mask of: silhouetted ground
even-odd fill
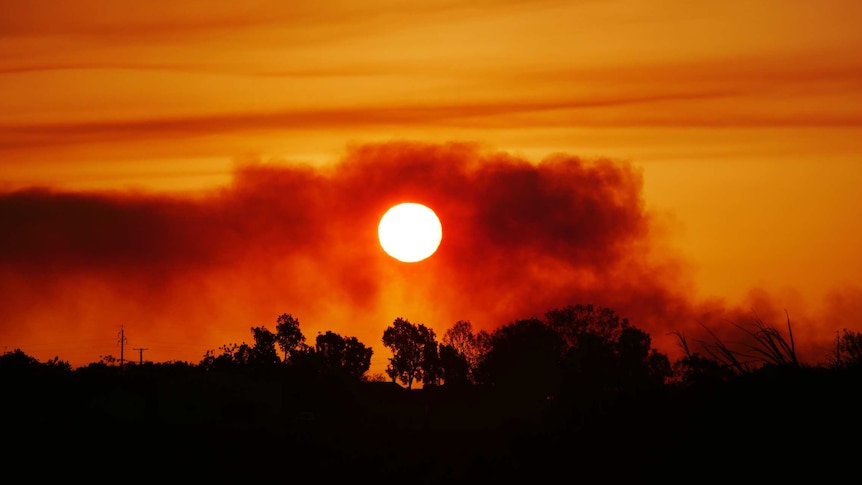
[[[23,473],[34,483],[41,478],[84,479],[92,482],[151,482],[282,483],[312,480],[316,482],[455,483],[529,480],[561,482],[633,480],[639,482],[669,481],[766,480],[812,476],[820,481],[855,470],[860,436],[860,375],[805,368],[789,372],[759,373],[721,385],[666,389],[580,404],[551,399],[533,400],[484,388],[405,390],[391,383],[301,387],[275,379],[230,375],[190,375],[169,377],[117,376],[107,379],[64,378],[9,382],[3,400],[4,467],[7,474]]]

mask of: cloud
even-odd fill
[[[751,109],[751,103],[759,93],[754,89],[715,87],[676,88],[664,87],[640,93],[591,93],[578,96],[562,95],[543,100],[522,101],[443,101],[424,103],[398,101],[323,108],[276,108],[266,111],[203,113],[184,115],[153,115],[122,120],[76,121],[45,123],[0,123],[0,151],[35,150],[58,146],[86,144],[115,144],[154,139],[165,141],[218,135],[268,132],[279,133],[397,127],[442,127],[454,129],[503,129],[516,125],[524,129],[585,127],[592,128],[616,128],[645,126],[671,128],[687,127],[710,128],[802,128],[820,127],[851,128],[862,126],[862,117],[841,107],[812,110],[802,107],[791,113],[785,112],[786,97],[767,105],[761,100],[755,102],[766,109]],[[310,71],[309,77],[338,74]],[[340,74],[348,75],[353,68],[345,68]]]
[[[672,351],[671,329],[696,331],[698,318],[726,310],[722,302],[698,302],[686,264],[666,245],[660,223],[644,208],[641,170],[624,163],[557,154],[538,162],[468,144],[429,144],[396,142],[352,147],[340,163],[320,168],[254,162],[238,168],[230,186],[201,195],[181,196],[135,192],[77,192],[31,189],[0,194],[0,309],[0,340],[72,360],[77,366],[97,360],[99,355],[118,354],[115,335],[123,323],[135,347],[146,347],[152,360],[198,360],[206,351],[225,343],[250,340],[249,326],[273,325],[279,313],[294,313],[309,340],[327,329],[353,336],[375,348],[374,366],[380,371],[387,355],[379,342],[384,329],[398,316],[427,324],[441,334],[460,318],[487,330],[567,304],[588,303],[610,307],[653,335],[655,343]],[[420,263],[404,264],[386,256],[378,245],[375,227],[387,208],[402,201],[422,202],[436,210],[443,224],[443,241],[436,255]]]
[[[26,125],[0,125],[7,136],[0,137],[0,149],[24,148],[40,146],[152,138],[165,139],[181,137],[198,137],[216,134],[260,131],[326,129],[372,126],[411,126],[477,124],[492,127],[503,123],[498,118],[525,114],[633,105],[670,100],[691,100],[720,97],[722,93],[678,93],[613,97],[606,99],[585,98],[536,102],[468,103],[429,105],[412,103],[408,105],[380,105],[374,106],[220,114],[162,118]],[[552,126],[572,122],[555,117],[552,121],[538,121],[537,126]]]

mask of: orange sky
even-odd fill
[[[172,1],[167,8],[135,1],[5,1],[0,20],[0,232],[5,233],[0,264],[0,345],[83,364],[117,352],[116,333],[125,322],[132,347],[148,347],[146,358],[198,360],[208,348],[250,338],[249,326],[274,323],[278,313],[295,313],[309,338],[328,328],[375,345],[375,370],[386,364],[381,332],[397,315],[433,326],[440,334],[459,318],[490,329],[519,312],[541,313],[546,305],[584,297],[614,303],[661,341],[668,327],[687,327],[707,308],[789,310],[803,337],[823,338],[838,328],[860,326],[862,258],[862,159],[862,5],[854,1],[741,0],[696,4],[679,0],[411,2]],[[435,202],[445,228],[441,254],[421,266],[393,265],[375,246],[376,223],[390,197],[361,193],[362,185]],[[508,174],[557,154],[570,162],[534,169],[533,176],[591,185],[589,160],[608,159],[616,178],[590,187],[534,185],[513,193]],[[520,253],[530,264],[470,265],[478,246],[505,259]],[[476,226],[479,209],[512,215],[520,202],[530,209],[503,225]],[[603,198],[593,212],[578,212],[576,204],[621,192],[631,204],[627,212]],[[600,224],[612,232],[584,240],[552,229]],[[433,166],[447,166],[455,174],[413,183]],[[514,222],[541,221],[535,240],[513,237],[527,230]],[[498,160],[495,183],[478,178],[488,160]],[[487,199],[455,196],[450,183]],[[484,284],[473,302],[458,295]],[[480,282],[474,274],[479,269],[499,279]],[[523,304],[491,304],[500,295]],[[465,235],[485,241],[468,250]],[[604,251],[617,244],[637,253]],[[554,214],[553,207],[570,208],[569,216]],[[296,213],[279,196],[305,208]],[[38,186],[53,192],[18,192]]]

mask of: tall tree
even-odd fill
[[[343,367],[348,374],[358,379],[362,378],[369,369],[373,352],[372,348],[366,346],[355,337],[352,336],[345,339],[345,345],[343,363]]]
[[[421,324],[414,324],[405,319],[399,317],[394,320],[393,324],[384,331],[382,340],[384,344],[393,354],[389,361],[386,371],[393,381],[397,379],[410,388],[415,381],[434,383],[439,379],[439,367],[436,336],[433,330]]]
[[[444,367],[445,374],[450,374],[450,378],[458,378],[462,369],[466,371],[466,377],[474,382],[477,380],[475,374],[480,361],[490,348],[491,344],[491,337],[489,333],[483,330],[474,334],[471,321],[462,320],[457,322],[444,333],[440,350],[441,363]],[[452,369],[445,369],[448,364]]]
[[[334,332],[328,331],[324,334],[319,334],[316,339],[315,351],[324,365],[330,368],[342,370],[356,379],[360,379],[370,367],[370,361],[374,351],[363,344],[355,337],[349,337],[345,338]]]
[[[556,330],[565,341],[567,347],[577,347],[579,338],[585,335],[592,335],[603,341],[617,341],[622,331],[630,326],[628,320],[619,316],[614,310],[599,306],[578,304],[551,310],[546,313],[546,320],[549,325]]]
[[[315,341],[315,352],[321,363],[328,367],[338,368],[342,365],[345,347],[345,343],[342,335],[327,330],[325,334],[318,334]]]
[[[305,336],[301,333],[299,320],[292,315],[285,313],[277,317],[276,334],[276,340],[279,347],[283,353],[283,361],[288,361],[292,353],[302,349],[305,341]]]
[[[575,305],[549,311],[546,315],[548,325],[558,333],[564,342],[563,366],[566,386],[577,396],[596,396],[660,384],[671,374],[671,366],[667,357],[651,348],[651,339],[649,334],[631,325],[627,319],[620,317],[613,309],[590,305]]]
[[[559,335],[542,321],[535,319],[520,320],[501,327],[491,334],[491,348],[482,361],[479,369],[482,380],[525,397],[544,397],[556,392],[560,381],[560,364],[563,342]]]
[[[422,379],[423,385],[440,385],[444,376],[441,359],[439,353],[439,345],[434,334],[433,330],[428,329],[432,338],[423,347],[422,369],[423,369]]]
[[[445,332],[442,339],[442,343],[451,347],[457,352],[470,360],[476,349],[476,337],[473,332],[471,321],[462,320],[457,322]]]
[[[471,368],[470,364],[466,358],[451,345],[441,344],[439,347],[439,356],[442,380],[446,385],[453,384],[451,385],[465,384],[470,382]]]
[[[276,348],[277,336],[264,326],[251,328],[254,340],[254,344],[251,348],[250,359],[252,364],[258,366],[270,366],[276,364],[280,361],[277,354]]]

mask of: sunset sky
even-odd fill
[[[673,329],[703,336],[701,322],[719,331],[754,312],[783,328],[788,310],[799,346],[811,360],[821,360],[838,328],[862,329],[862,3],[850,0],[728,0],[720,2],[669,0],[472,1],[262,1],[176,0],[172,2],[5,0],[0,17],[0,346],[46,359],[57,356],[78,366],[118,353],[117,334],[124,324],[129,359],[146,347],[145,360],[199,360],[209,348],[251,340],[250,326],[274,326],[279,313],[296,315],[309,342],[326,329],[358,338],[375,349],[371,372],[381,372],[389,354],[380,342],[384,328],[399,316],[443,332],[460,319],[487,330],[567,304],[592,303],[611,307],[651,334],[657,348],[674,353]],[[399,263],[381,252],[376,225],[388,207],[402,201],[423,202],[439,213],[444,238],[437,254],[417,264]]]

